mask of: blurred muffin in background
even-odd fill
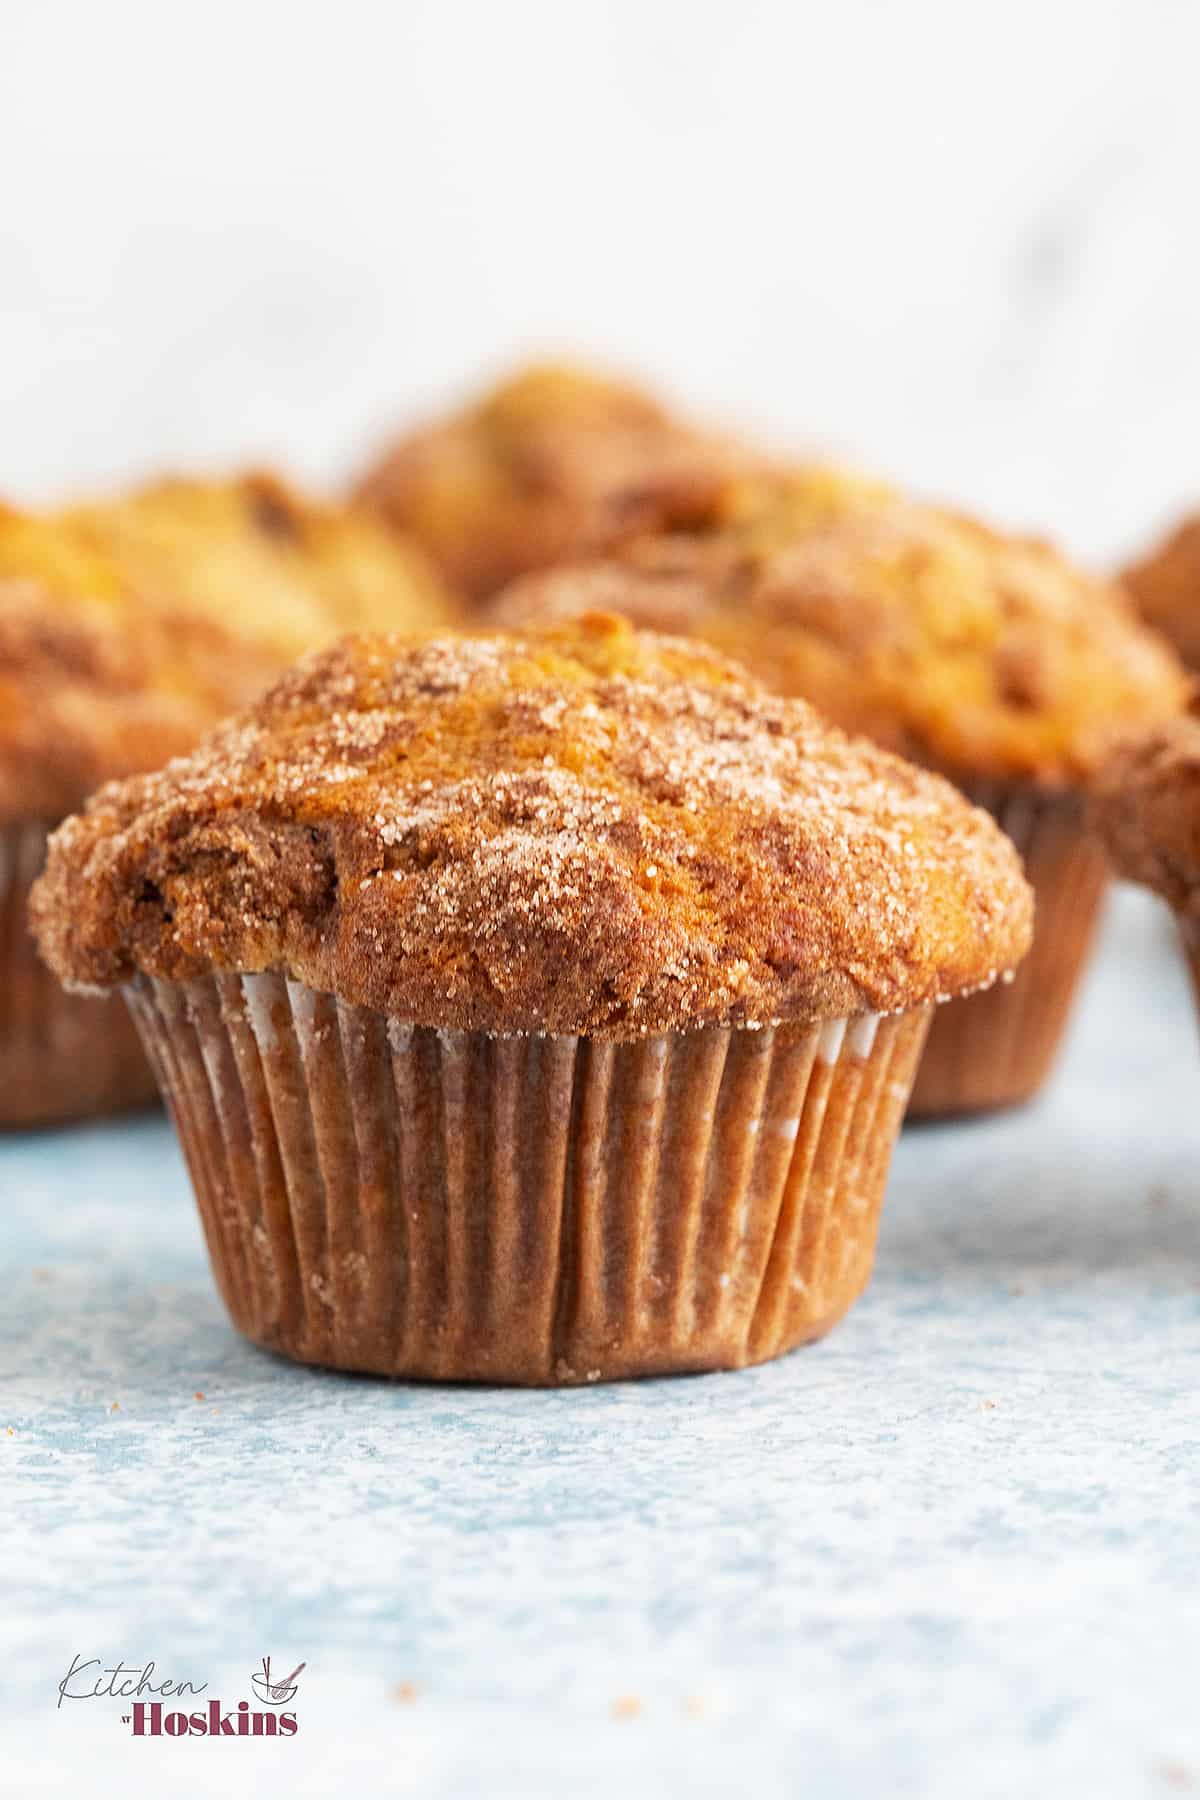
[[[377,627],[382,620],[399,630],[446,622],[448,602],[445,586],[425,554],[339,504],[304,496],[273,473],[258,471],[222,481],[170,476],[116,499],[71,507],[58,515],[61,525],[116,562],[140,612],[195,621],[211,620],[271,660],[272,672],[332,634]]]
[[[273,476],[253,475],[229,481],[167,481],[121,498],[41,515],[0,508],[0,1125],[32,1124],[111,1111],[150,1099],[154,1086],[124,1008],[64,994],[36,956],[26,923],[26,896],[43,863],[47,832],[102,782],[156,766],[191,747],[222,715],[249,702],[300,652],[371,624],[411,630],[447,621],[448,605],[439,580],[419,552],[407,550],[371,522],[301,498]]]
[[[469,600],[482,600],[522,573],[592,552],[634,531],[687,520],[693,510],[703,511],[713,483],[754,458],[736,443],[674,416],[653,396],[634,385],[575,366],[546,363],[520,371],[466,407],[399,438],[357,484],[355,499],[425,546],[449,582]]]
[[[1185,703],[1187,678],[1168,646],[1140,626],[1117,588],[1082,574],[1045,543],[998,533],[970,520],[828,470],[800,470],[728,481],[717,495],[703,527],[629,542],[597,563],[526,578],[496,598],[493,621],[513,625],[607,606],[656,629],[698,636],[736,658],[781,693],[806,697],[833,720],[946,775],[995,816],[1021,850],[1038,901],[1035,947],[1012,983],[940,1010],[917,1078],[911,1111],[932,1116],[1006,1105],[1031,1097],[1049,1072],[1090,942],[1106,879],[1105,859],[1082,823],[1082,796],[1115,728],[1170,717]]]
[[[1160,894],[1176,916],[1197,999],[1200,1003],[1200,718],[1184,716],[1127,739],[1116,747],[1095,784],[1091,812],[1117,873]]]
[[[1200,670],[1200,512],[1185,518],[1153,549],[1123,570],[1121,579],[1143,617],[1173,643],[1189,669]]]

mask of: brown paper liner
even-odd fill
[[[713,1029],[628,1043],[546,1036],[511,1038],[413,1028],[272,975],[221,975],[184,986],[140,979],[128,994],[186,1152],[218,1284],[236,1326],[256,1343],[308,1363],[391,1375],[540,1385],[737,1366],[766,1359],[829,1330],[868,1281],[886,1172],[928,1022],[928,1011],[807,1028]]]
[[[40,959],[26,920],[29,890],[44,864],[47,827],[33,823],[0,828],[0,1128],[39,1125],[116,1111],[151,1102],[155,1096],[155,1083],[131,1020],[119,996],[95,998],[68,995]]]
[[[1087,959],[1109,874],[1103,853],[1083,828],[1080,803],[1074,796],[1040,794],[1032,788],[983,784],[967,791],[967,797],[990,812],[1020,850],[1036,899],[1035,937],[1029,953],[1010,981],[1001,981],[986,991],[938,1007],[916,1079],[909,1111],[911,1118],[949,1115],[1009,1106],[1031,1099],[1049,1075],[1064,1034],[1074,996]]]

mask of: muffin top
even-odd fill
[[[160,772],[106,787],[54,835],[32,909],[43,954],[67,985],[104,988],[144,972],[182,982],[211,971],[275,971],[415,1024],[503,1033],[547,1032],[625,1037],[713,1024],[744,1026],[906,1009],[986,984],[1020,960],[1031,936],[1031,899],[1015,850],[990,819],[944,782],[826,724],[804,703],[773,697],[726,659],[695,643],[635,632],[620,618],[601,614],[537,632],[410,641],[391,636],[352,638],[299,664],[254,708]]]
[[[1159,545],[1124,570],[1121,578],[1143,617],[1173,643],[1189,668],[1200,671],[1200,512],[1183,520]]]
[[[634,529],[647,529],[664,518],[684,518],[707,501],[710,485],[748,456],[730,443],[673,417],[655,398],[635,386],[571,366],[544,363],[523,370],[465,408],[397,441],[359,482],[357,499],[423,543],[454,587],[472,600],[485,599],[514,576],[602,546]]]
[[[697,636],[736,657],[779,692],[806,697],[835,721],[959,779],[1029,780],[1053,788],[1084,782],[1101,759],[1114,727],[1169,717],[1185,703],[1186,677],[1170,649],[1138,624],[1117,588],[1082,574],[1043,542],[1000,535],[969,519],[907,500],[890,489],[815,469],[727,482],[703,528],[637,540],[610,553],[606,562],[529,577],[498,597],[488,615],[502,625],[569,615],[594,606],[618,606],[638,623]]]
[[[249,702],[297,655],[350,629],[445,623],[448,604],[437,578],[419,553],[407,550],[370,521],[302,499],[271,475],[252,475],[225,482],[165,481],[109,503],[78,506],[43,516],[0,507],[0,821],[59,818],[103,780],[158,764],[192,745],[224,714]]]
[[[1095,785],[1091,808],[1092,818],[1119,873],[1160,893],[1176,911],[1200,914],[1200,719],[1186,715],[1124,741],[1115,749]]]

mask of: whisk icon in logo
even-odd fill
[[[273,1678],[269,1657],[263,1657],[261,1670],[252,1673],[251,1682],[256,1696],[267,1704],[273,1706],[282,1706],[292,1702],[297,1692],[297,1679],[307,1665],[302,1661],[289,1675],[282,1679]]]

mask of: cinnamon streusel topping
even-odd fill
[[[181,982],[212,970],[281,970],[310,986],[420,1025],[502,1032],[590,1033],[621,1037],[714,1024],[748,1025],[907,1009],[988,983],[1020,961],[1031,936],[1031,897],[1014,850],[992,821],[939,779],[826,725],[808,705],[773,697],[722,657],[697,644],[635,632],[621,619],[599,614],[562,628],[414,643],[386,636],[351,639],[300,664],[259,704],[161,772],[109,786],[55,834],[33,909],[42,952],[68,985],[105,988],[144,971]]]
[[[1200,914],[1200,719],[1187,715],[1119,744],[1098,779],[1092,802],[1092,818],[1119,873],[1160,893],[1176,911]]]

